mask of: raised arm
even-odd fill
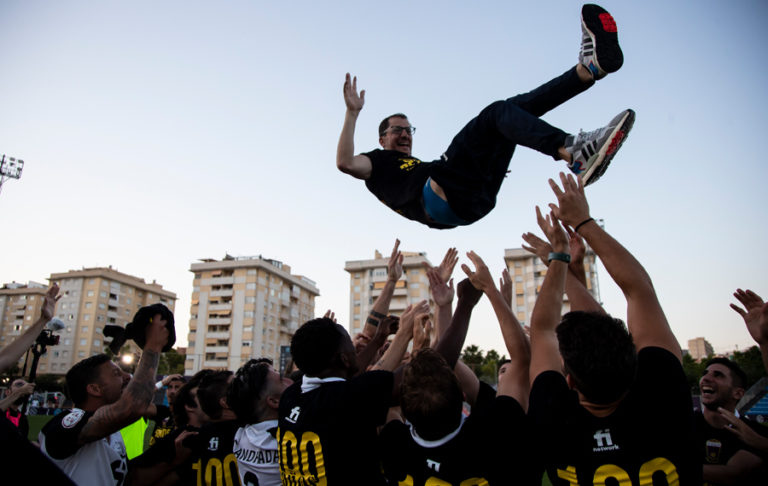
[[[87,443],[103,438],[133,422],[146,413],[151,404],[155,389],[154,382],[161,352],[168,340],[169,334],[165,320],[158,314],[153,317],[152,322],[146,329],[146,342],[141,357],[134,374],[118,401],[112,404],[100,407],[88,421],[80,432],[79,439],[81,443]]]
[[[584,247],[583,242],[577,234],[569,232],[569,250],[572,257],[568,267],[565,290],[570,302],[570,310],[605,312],[601,305],[595,300],[584,284],[585,280],[583,265]],[[522,238],[529,246],[523,245],[524,249],[538,256],[543,263],[548,266],[548,256],[552,249],[550,244],[532,233],[523,233]]]
[[[627,326],[638,350],[651,346],[660,347],[669,351],[682,360],[682,354],[679,344],[671,330],[657,297],[650,277],[642,266],[629,251],[607,233],[590,217],[588,205],[581,180],[577,181],[570,175],[566,176],[560,173],[563,190],[552,180],[548,180],[558,200],[558,205],[550,204],[555,216],[566,224],[578,229],[578,233],[583,237],[600,258],[609,274],[623,292],[627,302]]]
[[[768,303],[765,303],[761,297],[751,290],[747,290],[737,289],[733,296],[744,306],[744,309],[734,304],[729,306],[742,316],[749,332],[760,348],[765,369],[768,371]]]
[[[387,280],[384,287],[374,303],[372,308],[366,320],[363,330],[363,334],[370,338],[374,336],[379,322],[387,316],[392,298],[396,287],[397,281],[401,278],[403,271],[403,262],[404,258],[399,249],[400,240],[396,239],[387,267]]]
[[[20,336],[15,340],[0,350],[0,371],[4,371],[18,361],[21,357],[34,343],[37,337],[43,329],[46,323],[52,319],[55,311],[56,303],[60,297],[58,294],[59,290],[58,284],[54,283],[48,290],[45,296],[39,319]]]
[[[464,279],[458,284],[457,289],[458,301],[449,327],[440,338],[436,347],[436,351],[440,353],[447,362],[449,366],[453,369],[458,361],[467,333],[472,311],[482,295],[482,292],[474,287],[468,279]]]
[[[357,92],[356,77],[352,78],[347,72],[343,89],[344,100],[346,107],[345,118],[337,148],[337,152],[336,163],[339,170],[352,176],[359,179],[368,179],[371,173],[372,167],[371,161],[366,155],[354,155],[354,135],[357,118],[364,105],[365,90]]]
[[[372,369],[376,369],[394,371],[400,364],[410,342],[413,337],[414,322],[418,315],[428,314],[429,307],[425,299],[417,304],[408,307],[404,313],[400,316],[400,320],[397,332],[392,342],[381,358]]]
[[[453,271],[458,260],[458,253],[456,248],[449,248],[446,253],[442,261],[438,267],[433,267],[425,262],[423,264],[427,271],[432,297],[437,307],[435,314],[435,321],[436,334],[438,339],[445,331],[450,323],[452,316],[452,302],[454,295],[453,282],[451,278]]]
[[[562,372],[562,368],[558,342],[555,330],[561,319],[561,313],[569,256],[566,257],[569,247],[565,231],[552,213],[544,217],[537,205],[536,210],[538,224],[544,232],[550,243],[551,250],[554,254],[552,259],[547,256],[549,267],[532,311],[530,335],[531,349],[530,380],[532,384],[538,375],[546,371],[553,371]]]

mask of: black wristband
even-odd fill
[[[574,232],[578,232],[579,228],[588,223],[595,220],[591,217],[587,219],[578,224],[574,229]]]
[[[366,321],[367,323],[375,327],[378,327],[379,323],[379,321],[370,317],[368,317]]]
[[[565,264],[569,264],[571,260],[571,257],[568,253],[550,252],[548,256],[548,262],[551,262],[553,260],[561,261],[567,263]]]
[[[383,319],[387,317],[386,315],[373,310],[368,314],[378,319]]]

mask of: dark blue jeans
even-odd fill
[[[504,179],[516,145],[523,145],[557,159],[557,149],[563,146],[567,133],[543,121],[539,117],[592,86],[595,81],[585,82],[580,80],[574,67],[558,77],[527,93],[493,103],[485,108],[456,135],[440,161],[435,162],[431,176],[445,191],[448,201],[455,214],[471,223],[483,217],[495,206],[496,196]]]

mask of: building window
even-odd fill
[[[100,297],[107,297],[107,295],[106,291],[101,291],[100,293]]]
[[[89,329],[87,326],[83,326],[82,328],[81,326],[81,332],[83,333],[87,333]]]
[[[87,343],[87,339],[81,339],[80,342],[80,346],[85,346]]]
[[[88,292],[87,290],[87,295],[88,297],[92,297],[94,296],[94,292],[93,290],[89,290]]]
[[[84,351],[79,351],[78,354],[78,358],[83,358],[85,355]]]
[[[83,316],[83,320],[86,321],[90,321],[91,314],[90,316],[90,314],[86,314]]]
[[[101,345],[101,341],[97,339],[93,340],[93,346],[95,347],[99,347]]]

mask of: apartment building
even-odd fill
[[[524,325],[530,325],[530,317],[537,297],[540,291],[548,267],[536,256],[521,248],[514,249],[506,249],[504,257],[507,268],[513,282],[513,293],[511,307],[519,322]],[[584,263],[586,274],[587,288],[596,301],[601,303],[596,268],[597,258],[593,251],[587,247]],[[570,312],[570,304],[566,295],[564,295],[562,314]]]
[[[104,352],[105,346],[103,329],[106,324],[114,324],[123,327],[132,320],[133,316],[140,307],[160,302],[174,311],[176,295],[155,282],[147,283],[142,279],[108,268],[87,268],[52,274],[48,280],[59,284],[61,297],[57,303],[55,314],[64,324],[65,328],[54,333],[61,338],[58,345],[48,347],[47,353],[42,356],[38,364],[37,373],[64,374],[77,362],[87,357]],[[11,342],[39,318],[47,285],[31,282],[25,286],[17,284],[6,284],[0,292],[0,347]],[[133,342],[128,341],[132,351],[138,350]],[[19,364],[23,365],[23,357]]]
[[[12,342],[39,319],[47,288],[45,284],[30,281],[26,284],[13,282],[5,284],[0,289],[0,349]],[[23,357],[19,362],[19,368],[23,367]]]
[[[319,293],[316,283],[307,277],[292,274],[289,266],[279,261],[260,257],[234,257],[227,255],[223,260],[205,259],[191,265],[190,271],[194,273],[185,373],[189,375],[203,369],[224,369],[235,370],[250,359],[256,357],[266,357],[272,359],[277,367],[278,363],[284,362],[290,347],[291,338],[300,325],[314,317],[314,302]]]
[[[384,257],[377,249],[373,259],[363,260],[347,261],[344,268],[350,275],[350,301],[348,330],[352,336],[362,331],[369,312],[375,300],[381,293],[387,280],[387,268],[389,256]],[[403,274],[396,284],[390,307],[390,314],[399,315],[408,305],[425,299],[430,301],[429,283],[423,263],[430,263],[425,252],[403,252]]]
[[[703,337],[699,337],[692,339],[688,340],[688,351],[691,357],[696,361],[700,361],[714,354],[714,350],[711,344]]]

